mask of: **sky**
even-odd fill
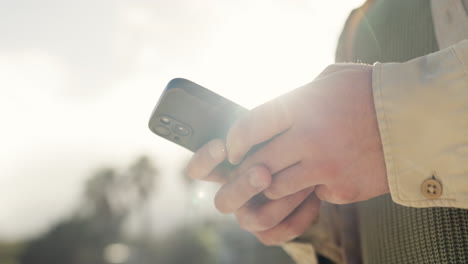
[[[194,193],[187,193],[179,176],[191,153],[152,134],[147,127],[148,118],[167,82],[174,77],[183,77],[196,82],[250,109],[313,80],[320,71],[333,62],[334,52],[339,34],[350,11],[361,4],[363,0],[297,0],[293,1],[267,0],[248,1],[206,0],[197,1],[185,0],[77,0],[0,0],[0,239],[15,240],[37,235],[62,218],[70,215],[80,201],[84,183],[96,169],[105,166],[124,168],[140,155],[149,155],[160,170],[160,184],[149,208],[155,220],[154,231],[168,230],[192,217],[218,216],[213,208],[212,198],[216,186],[212,184],[198,184]],[[188,209],[186,199],[193,201]]]

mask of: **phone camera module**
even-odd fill
[[[172,127],[174,128],[172,128],[175,133],[181,136],[186,136],[190,134],[190,130],[186,127],[180,124],[177,124]]]
[[[160,122],[166,125],[169,125],[171,122],[170,118],[169,118],[165,116],[164,116],[160,118]]]

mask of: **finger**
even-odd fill
[[[244,229],[250,231],[262,231],[270,229],[277,225],[287,217],[292,212],[313,192],[313,188],[310,188],[278,200],[270,201],[257,208],[250,206],[247,204],[236,211],[236,216],[240,226]]]
[[[297,143],[297,139],[291,131],[287,131],[273,139],[252,154],[246,157],[246,158],[235,170],[235,174],[241,174],[253,166],[260,164],[268,168],[272,175],[293,165],[301,161],[303,151],[300,149],[304,147]]]
[[[306,169],[302,163],[298,163],[281,171],[273,175],[272,184],[264,191],[264,195],[269,199],[273,200],[277,200],[300,191],[306,188],[314,186],[318,184],[322,184],[323,180],[319,175],[315,175],[316,171],[310,169]]]
[[[247,173],[243,174],[238,177],[232,177],[228,183],[224,184],[215,196],[215,208],[222,213],[231,213],[238,209],[250,200],[254,196],[261,192],[268,187],[271,181],[271,174],[265,167],[257,166],[250,169]]]
[[[186,173],[190,178],[197,179],[203,179],[210,175],[217,166],[225,160],[226,156],[225,146],[222,140],[216,139],[209,142],[203,146],[194,154],[186,168]],[[218,170],[215,174],[220,172]]]
[[[265,231],[255,232],[254,234],[263,244],[268,245],[278,245],[285,242],[292,240],[305,232],[313,220],[317,217],[320,206],[320,200],[312,193],[298,208],[282,222],[278,225],[270,229]]]
[[[284,98],[278,98],[254,109],[234,123],[228,133],[226,144],[228,152],[228,160],[233,164],[238,164],[244,156],[253,146],[268,140],[281,133],[291,127],[292,123],[292,116],[286,105]]]

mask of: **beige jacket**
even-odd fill
[[[435,31],[441,51],[403,63],[376,63],[373,72],[373,93],[379,128],[382,141],[391,196],[394,202],[405,206],[418,207],[449,207],[468,208],[468,0],[432,0],[431,5]],[[305,234],[293,242],[284,243],[283,247],[298,264],[317,264],[316,251],[338,263],[353,263],[353,243],[347,243],[346,237],[352,237],[355,229],[343,225],[353,226],[354,222],[352,214],[343,213],[343,209],[352,212],[352,205],[339,208],[333,205],[324,203],[320,211],[320,215]],[[342,219],[344,215],[348,215],[350,219]]]

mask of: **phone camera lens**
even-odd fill
[[[169,125],[171,122],[171,120],[167,117],[164,116],[160,118],[160,122],[166,125]]]
[[[171,134],[170,130],[167,128],[163,126],[159,125],[155,127],[154,130],[156,133],[162,136],[167,136]]]
[[[186,136],[190,134],[190,130],[186,127],[182,125],[178,124],[177,124],[173,126],[173,131],[177,134],[182,136]]]

